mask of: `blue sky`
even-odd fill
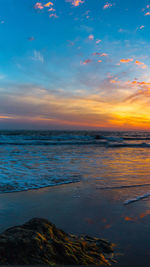
[[[29,128],[42,129],[115,129],[119,130],[134,129],[142,129],[146,130],[150,129],[149,103],[150,73],[149,69],[150,61],[150,1],[92,0],[56,0],[52,1],[18,0],[1,0],[0,17],[0,104],[0,128],[23,129]]]

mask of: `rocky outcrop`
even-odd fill
[[[91,264],[96,265],[110,265],[112,261],[113,246],[108,242],[98,238],[92,238],[88,236],[81,236],[79,237],[74,235],[68,234],[61,230],[57,229],[55,225],[44,219],[35,218],[24,224],[20,226],[12,227],[0,234],[0,265],[13,264],[13,265],[18,264],[27,265],[25,264],[36,265],[40,264],[43,265],[87,265]]]

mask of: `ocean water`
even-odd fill
[[[134,201],[141,200],[150,196],[150,133],[146,132],[114,132],[70,131],[0,131],[0,193],[13,192],[40,188],[70,183],[90,183],[98,190],[117,190],[122,192],[120,198],[124,205],[130,204]]]

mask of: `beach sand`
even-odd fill
[[[119,263],[115,265],[119,267],[129,266],[136,267],[149,266],[150,254],[150,247],[149,243],[150,231],[150,217],[149,212],[150,202],[150,198],[125,206],[120,200],[121,190],[101,190],[97,189],[94,183],[81,182],[72,184],[50,187],[42,189],[13,193],[0,194],[0,230],[1,232],[9,227],[21,224],[35,217],[46,218],[60,228],[67,232],[75,234],[85,234],[106,239],[116,244],[115,252],[117,253],[115,258]]]

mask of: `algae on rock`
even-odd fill
[[[111,262],[113,262],[113,245],[106,241],[98,238],[94,238],[87,236],[77,236],[68,234],[61,230],[56,228],[56,226],[45,219],[34,218],[28,222],[20,226],[16,226],[8,229],[0,234],[0,264],[3,265],[9,264],[16,265],[14,264],[35,265],[101,265],[111,265]]]

